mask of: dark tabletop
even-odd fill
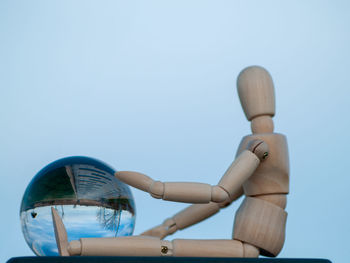
[[[187,258],[179,257],[91,257],[86,256],[82,257],[17,257],[9,259],[6,263],[153,263],[162,263],[160,262],[169,263],[193,263],[197,262],[202,263],[259,263],[331,263],[331,261],[324,259],[283,258],[216,258],[193,258],[185,257]]]

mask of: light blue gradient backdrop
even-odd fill
[[[196,181],[215,184],[232,161],[242,136],[250,132],[249,125],[242,112],[235,87],[236,77],[241,69],[252,64],[262,65],[271,72],[276,86],[276,105],[275,130],[287,135],[290,148],[291,176],[291,192],[288,198],[288,212],[287,239],[280,257],[325,257],[337,262],[345,262],[348,255],[350,230],[349,223],[349,127],[350,8],[347,1],[56,1],[0,1],[0,151],[1,169],[0,262],[14,256],[32,255],[22,236],[19,219],[19,208],[23,192],[31,179],[43,166],[59,158],[74,155],[84,155],[101,159],[119,170],[134,170],[143,172],[163,181]],[[136,234],[155,225],[185,206],[152,199],[149,195],[133,189],[137,207]],[[233,216],[239,204],[235,204],[209,220],[176,234],[170,238],[231,238]]]

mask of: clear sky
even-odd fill
[[[348,1],[107,1],[31,1],[1,0],[0,5],[0,156],[1,173],[0,261],[5,262],[9,257],[33,255],[24,240],[20,227],[19,210],[22,195],[31,178],[43,167],[54,160],[67,156],[80,155],[90,156],[103,160],[118,170],[133,170],[142,172],[162,181],[195,181],[216,184],[233,159],[241,138],[251,131],[240,106],[235,85],[236,78],[241,69],[254,64],[263,66],[269,70],[274,80],[276,89],[276,105],[275,130],[287,135],[290,152],[291,174],[291,190],[288,200],[287,240],[279,257],[323,257],[342,263],[349,254],[349,193],[350,177],[348,173],[349,134],[350,17],[350,5]],[[152,199],[149,195],[133,189],[137,210],[135,235],[159,223],[186,206]],[[176,234],[169,238],[231,238],[234,214],[239,202],[207,221]]]

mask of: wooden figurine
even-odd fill
[[[289,166],[287,144],[285,135],[273,133],[274,127],[272,118],[275,113],[275,102],[273,82],[268,72],[262,67],[254,66],[244,69],[238,76],[237,85],[239,97],[246,116],[251,123],[252,134],[244,137],[239,146],[236,157],[216,186],[202,183],[170,182],[155,181],[142,173],[125,171],[117,172],[115,176],[127,184],[150,193],[152,197],[171,201],[192,203],[192,205],[176,214],[159,225],[137,236],[110,238],[83,238],[68,242],[66,231],[62,222],[56,211],[52,208],[56,238],[60,255],[67,256],[77,255],[88,256],[169,256],[192,257],[240,257],[277,256],[283,247],[285,236],[285,227],[287,215],[285,211],[286,203],[286,195],[289,191]],[[209,217],[239,198],[242,194],[246,195],[235,216],[232,240],[208,240],[176,239],[172,241],[166,241],[162,239],[180,229],[184,229]]]

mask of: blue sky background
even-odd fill
[[[255,64],[266,67],[274,79],[276,90],[276,104],[275,131],[287,134],[290,151],[291,175],[291,192],[288,198],[287,240],[279,257],[324,257],[342,263],[349,254],[349,193],[350,177],[348,173],[349,121],[350,30],[350,5],[348,1],[126,1],[31,1],[1,0],[0,5],[0,159],[1,171],[0,261],[4,262],[10,257],[32,255],[21,233],[19,214],[20,202],[25,189],[33,176],[48,163],[66,156],[83,155],[101,159],[118,170],[133,170],[143,172],[163,181],[196,181],[215,184],[232,161],[241,138],[251,131],[240,106],[235,85],[237,75],[244,67]],[[186,206],[152,199],[148,194],[132,189],[137,205],[136,234],[162,222],[166,218]],[[234,214],[239,202],[207,221],[176,234],[170,238],[231,238]]]

